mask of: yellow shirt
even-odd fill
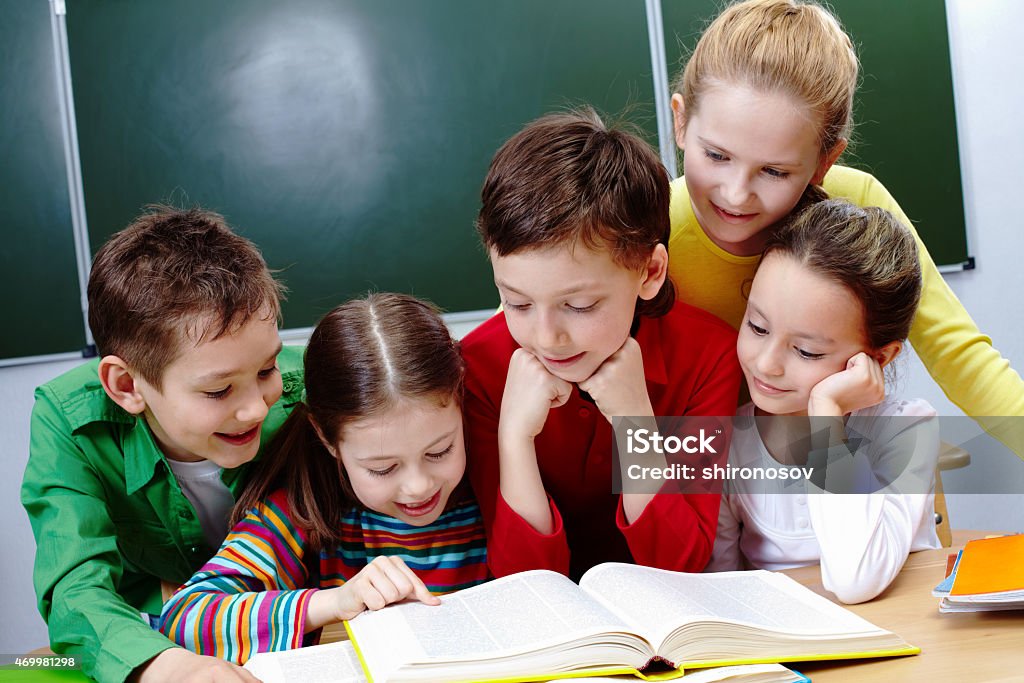
[[[923,281],[921,301],[910,332],[909,340],[928,371],[950,400],[1024,459],[1024,420],[988,416],[1024,416],[1024,381],[992,345],[990,338],[982,334],[942,277],[910,221],[884,186],[868,173],[835,165],[825,177],[823,187],[830,197],[844,198],[860,206],[877,206],[889,210],[913,231],[920,255]],[[713,243],[700,227],[693,212],[684,178],[673,180],[670,212],[672,229],[669,245],[669,273],[677,287],[678,298],[713,313],[739,330],[759,256],[734,256]]]

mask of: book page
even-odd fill
[[[658,644],[683,623],[713,619],[753,625],[774,632],[819,636],[884,632],[860,617],[802,586],[788,576],[762,570],[700,574],[690,574],[617,563],[606,563],[593,568],[580,580],[583,587],[653,643]]]
[[[286,651],[255,654],[243,667],[248,670],[264,683],[367,683],[351,642],[341,641],[335,643],[307,647]]]
[[[627,631],[625,622],[591,598],[574,583],[562,575],[547,571],[531,571],[507,577],[442,597],[442,606],[431,606],[410,602],[388,607],[376,612],[365,612],[348,623],[358,647],[375,677],[387,678],[387,673],[406,663],[433,660],[487,659],[574,641],[581,636],[610,631]]]

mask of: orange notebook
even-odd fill
[[[949,596],[986,594],[1012,591],[1024,591],[1024,533],[1010,536],[972,540],[965,546]]]

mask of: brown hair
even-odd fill
[[[614,262],[635,271],[644,267],[657,243],[667,246],[670,230],[669,207],[670,194],[669,177],[657,154],[643,140],[624,130],[607,127],[595,111],[588,109],[548,115],[532,122],[505,143],[494,156],[481,191],[482,205],[475,225],[485,247],[502,256],[525,250],[580,243],[594,250],[610,249]],[[654,299],[639,302],[637,312],[652,317],[663,315],[673,306],[675,295],[672,282],[668,278]]]
[[[769,237],[761,260],[774,253],[788,255],[815,272],[844,286],[856,296],[863,309],[865,334],[870,348],[877,349],[891,342],[906,340],[921,296],[921,271],[917,247],[913,235],[893,214],[879,207],[860,208],[844,200],[833,199],[810,205]]]
[[[112,236],[96,254],[88,281],[89,324],[100,355],[116,354],[149,383],[160,390],[164,369],[182,353],[186,339],[195,343],[218,338],[243,326],[257,315],[266,320],[279,318],[283,288],[274,278],[254,243],[232,232],[221,215],[196,208],[184,210],[155,204],[126,228]]]
[[[321,548],[341,541],[339,521],[345,512],[361,505],[354,494],[343,466],[326,448],[314,429],[315,423],[329,444],[340,444],[345,424],[390,410],[400,399],[426,399],[446,405],[453,400],[461,403],[464,365],[458,346],[433,305],[403,294],[375,293],[336,307],[317,324],[306,348],[304,364],[306,399],[294,409],[258,464],[232,513],[231,526],[237,524],[249,509],[280,487],[285,488],[295,524],[304,531],[312,548]]]
[[[836,18],[824,7],[812,1],[790,0],[746,0],[730,4],[705,30],[681,73],[673,83],[672,92],[681,94],[684,102],[684,117],[697,112],[702,94],[709,87],[719,84],[741,84],[764,93],[781,93],[807,105],[820,121],[819,137],[821,153],[826,154],[842,138],[849,139],[851,132],[853,99],[858,81],[859,63],[851,41]]]

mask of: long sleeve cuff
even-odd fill
[[[495,517],[488,543],[488,564],[494,577],[499,577],[534,569],[547,569],[567,575],[569,570],[569,548],[561,514],[552,500],[548,497],[554,527],[550,534],[541,534],[511,508],[499,492],[495,502]]]
[[[677,494],[659,493],[654,496],[637,519],[630,524],[626,519],[621,497],[616,511],[616,526],[625,537],[634,560],[638,564],[677,571],[698,572],[703,570],[710,558],[714,540],[721,497],[717,494]]]

